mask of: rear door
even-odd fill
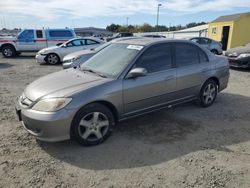
[[[35,30],[35,39],[37,50],[38,51],[42,49],[47,47],[47,46],[46,42],[47,43],[45,35],[44,30]]]
[[[124,111],[127,115],[136,113],[140,111],[148,109],[169,101],[172,100],[171,95],[176,89],[176,70],[173,66],[172,61],[171,44],[158,44],[148,48],[139,58],[135,64],[133,68],[138,67],[145,68],[148,72],[146,76],[136,78],[132,79],[124,79],[123,84],[123,93],[124,107]]]
[[[205,81],[207,79],[212,67],[205,52],[200,48],[194,44],[182,42],[179,42],[174,44],[175,54],[175,61],[177,68],[177,93],[176,97],[181,98],[186,98],[196,96],[199,92],[201,86]]]

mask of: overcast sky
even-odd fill
[[[139,24],[148,23],[154,25],[156,24],[157,5],[161,2],[159,25],[170,25],[184,24],[192,22],[211,21],[219,16],[243,12],[250,12],[250,0],[161,0],[163,1],[157,0],[0,0],[0,28],[5,27],[9,28],[18,27],[24,28],[59,27],[87,27],[91,26],[98,27],[105,27],[109,24],[114,23],[123,25],[126,24],[126,17],[129,17],[129,24]]]

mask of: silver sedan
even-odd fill
[[[59,141],[69,139],[74,139],[84,145],[95,145],[104,141],[110,134],[116,124],[120,121],[160,109],[189,101],[196,100],[204,107],[208,107],[213,104],[218,93],[227,87],[229,76],[229,67],[227,58],[215,56],[207,50],[189,41],[183,40],[175,40],[144,38],[133,39],[115,42],[99,52],[83,64],[79,68],[63,70],[43,77],[33,82],[26,88],[16,104],[16,112],[25,129],[39,140],[48,141]]]

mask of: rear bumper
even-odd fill
[[[234,58],[228,58],[229,62],[229,66],[231,67],[240,68],[250,68],[250,60],[241,60]]]

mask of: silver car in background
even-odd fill
[[[70,67],[75,67],[79,66],[86,61],[95,54],[109,45],[110,43],[107,42],[96,48],[89,49],[85,50],[78,51],[70,54],[64,57],[63,60],[63,65],[62,63],[63,69],[72,68]]]
[[[196,37],[188,39],[193,42],[197,43],[202,46],[206,48],[212,52],[213,53],[217,55],[221,55],[223,52],[222,48],[222,44],[221,43],[211,39],[203,37]]]
[[[86,50],[84,50],[72,53],[64,57],[63,61],[63,65],[62,65],[64,69],[71,68],[71,67],[75,67],[79,66],[86,61],[91,57],[100,51],[105,48],[113,42],[125,40],[128,40],[136,38],[137,37],[123,37],[125,38],[120,38],[112,40],[111,42],[107,42],[99,46],[99,47]]]
[[[167,107],[194,100],[198,100],[203,107],[207,107],[213,104],[218,93],[227,87],[229,76],[229,69],[228,60],[224,57],[215,56],[206,49],[186,40],[175,40],[144,38],[133,39],[115,42],[111,44],[92,57],[79,67],[75,69],[69,69],[60,71],[43,77],[33,82],[26,88],[16,104],[16,112],[25,129],[39,140],[48,141],[59,141],[69,139],[73,139],[84,145],[95,145],[103,142],[110,134],[116,124],[120,121]]]

